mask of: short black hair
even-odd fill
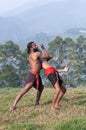
[[[30,53],[30,48],[32,47],[32,43],[35,43],[32,41],[28,43],[27,42],[27,47],[28,51],[27,49],[28,53]]]

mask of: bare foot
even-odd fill
[[[35,103],[35,106],[40,105],[40,103]]]
[[[56,110],[60,110],[60,107],[55,107]]]
[[[55,106],[56,111],[57,110],[60,110],[60,106],[58,105],[59,106]]]
[[[51,106],[51,110],[54,111],[55,109],[55,107]]]
[[[11,106],[10,109],[10,111],[14,111],[17,107],[13,106]]]

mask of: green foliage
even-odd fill
[[[69,71],[67,74],[63,74],[62,72],[62,76],[65,82],[68,87],[74,87],[84,85],[86,84],[86,38],[82,36],[80,36],[74,41],[69,37],[63,38],[59,36],[56,37],[56,38],[48,43],[48,47],[49,55],[50,53],[53,57],[54,58],[49,61],[55,68],[59,69],[64,68],[65,65],[68,65],[70,70]],[[26,76],[30,67],[28,63],[28,57],[26,48],[23,53],[17,44],[13,43],[13,41],[9,41],[4,44],[0,44],[0,87],[5,87],[9,86],[16,87],[20,86],[19,87],[23,86],[24,82],[25,82]],[[43,82],[48,84],[50,85],[48,81],[45,76],[43,69],[41,72],[42,79],[43,77]],[[46,84],[45,86],[47,86]]]
[[[27,64],[28,62],[27,63],[26,49],[25,52],[21,52],[18,45],[15,44],[11,41],[9,41],[4,44],[0,45],[0,52],[1,50],[0,59],[0,87],[8,87],[6,86],[18,87],[22,86],[25,78],[26,73],[25,69],[26,70],[28,66]]]
[[[85,38],[82,36],[81,35],[78,39],[77,37],[77,42],[75,42],[70,38],[68,37],[63,40],[61,37],[57,36],[53,41],[49,42],[48,47],[49,53],[55,57],[51,60],[51,64],[55,66],[54,67],[58,68],[62,68],[66,65],[68,65],[70,70],[67,75],[62,76],[67,80],[65,80],[67,85],[74,87],[75,86],[80,86],[80,84],[83,84],[86,80],[86,70],[85,72],[86,68],[86,38]]]
[[[20,85],[18,73],[17,75],[16,70],[13,66],[9,65],[5,65],[3,68],[3,69],[0,73],[0,86],[3,87],[9,86],[16,87]]]
[[[59,68],[63,61],[64,56],[63,53],[64,52],[63,39],[61,37],[57,36],[53,41],[49,42],[48,46],[48,50],[49,52],[53,57],[53,58],[50,62],[52,65]]]

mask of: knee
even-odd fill
[[[55,91],[55,93],[60,93],[60,88],[56,88]]]
[[[26,89],[23,89],[20,94],[23,96],[27,91]]]

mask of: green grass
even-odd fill
[[[8,128],[8,130],[42,130],[42,126],[41,126],[37,124],[15,124],[17,125],[13,125]]]
[[[17,105],[17,109],[11,113],[9,109],[13,102],[17,94],[21,89],[22,88],[12,88],[8,87],[10,88],[4,88],[0,89],[0,130],[86,130],[86,88],[71,88],[67,89],[67,91],[61,102],[61,109],[58,111],[52,112],[50,108],[51,108],[52,99],[54,92],[55,92],[53,87],[49,88],[45,88],[42,95],[41,100],[41,105],[37,106],[34,106],[36,95],[36,91],[35,89],[31,89],[28,93],[26,93]]]
[[[71,119],[72,120],[65,121],[55,125],[53,124],[53,125],[52,124],[51,125],[50,124],[48,128],[45,129],[48,130],[50,129],[50,130],[86,130],[86,120],[85,119]],[[50,128],[49,128],[50,127]]]

